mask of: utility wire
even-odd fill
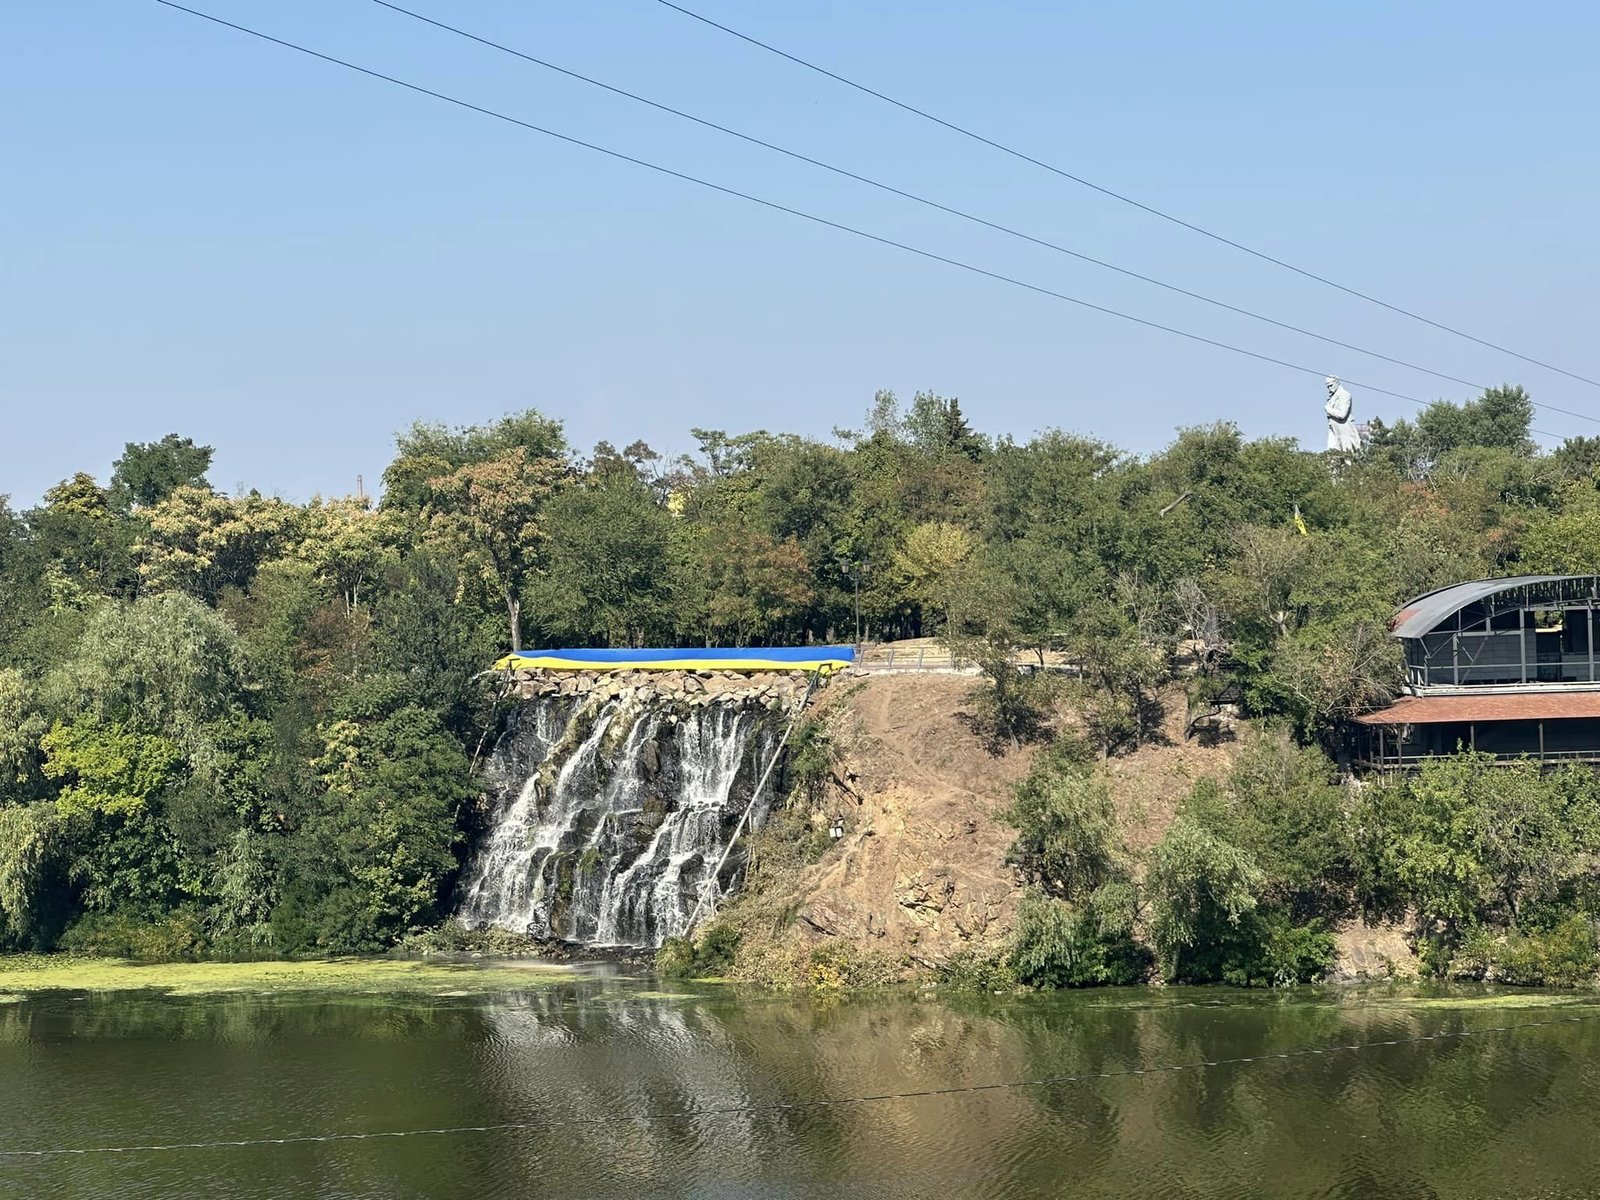
[[[1144,212],[1303,277],[1431,327],[1592,386],[1600,387],[1600,381],[1578,374],[1427,317],[1261,251],[1032,156],[1020,150],[896,98],[721,23],[670,0],[656,0],[660,4],[701,23],[944,128]]]
[[[743,1104],[541,1121],[521,1121],[416,1129],[322,1134],[300,1134],[277,1137],[66,1148],[0,1150],[0,1159],[39,1159],[108,1154],[128,1154],[318,1143],[348,1142],[430,1136],[519,1131],[543,1131],[582,1126],[649,1123],[774,1112],[782,1112],[1021,1089],[1098,1080],[1178,1073],[1275,1060],[1290,1060],[1388,1047],[1462,1039],[1479,1035],[1600,1020],[1600,1012],[1567,1017],[1364,1042],[1183,1063],[1050,1076],[1020,1081],[1004,1081],[824,1099]]]
[[[1141,273],[869,177],[621,88],[386,0],[372,0],[376,4],[417,21],[515,57],[539,67],[725,135],[1004,234],[1142,282],[1313,339],[1479,391],[1487,386],[1327,336]],[[1600,424],[1600,417],[1551,407],[1551,411]]]
[[[157,4],[340,67],[593,152],[779,212],[974,274],[1149,328],[1303,374],[1326,378],[1332,374],[1097,304],[1052,289],[804,211],[583,140],[489,108],[354,63],[169,0],[153,0]],[[1355,387],[1425,408],[1429,403],[1414,396],[1354,380],[1344,380]],[[1533,429],[1529,431],[1558,440],[1561,435]]]

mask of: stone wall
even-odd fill
[[[514,694],[522,699],[569,697],[604,700],[613,698],[644,703],[657,702],[691,708],[712,705],[744,706],[761,705],[774,711],[793,712],[801,702],[811,681],[809,671],[751,673],[724,671],[555,671],[520,669],[508,673]]]

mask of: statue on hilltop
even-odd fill
[[[1349,456],[1359,451],[1361,444],[1360,433],[1353,419],[1353,399],[1351,393],[1341,385],[1338,377],[1327,377],[1325,382],[1328,393],[1325,408],[1328,430],[1327,451]]]

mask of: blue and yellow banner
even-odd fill
[[[833,645],[804,647],[733,647],[665,649],[538,649],[509,654],[494,664],[500,670],[592,671],[725,671],[746,672],[819,671],[825,674],[852,665],[855,657],[854,647]]]

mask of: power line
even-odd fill
[[[932,261],[1126,321],[1303,374],[1324,377],[1332,374],[1137,316],[826,218],[583,140],[489,108],[351,62],[168,0],[153,0],[157,4],[416,93],[651,171]],[[1419,398],[1355,380],[1345,380],[1355,387],[1425,408],[1428,402]],[[1532,432],[1555,439],[1562,436],[1533,428]]]
[[[1007,235],[1145,283],[1313,339],[1476,390],[1485,391],[1487,386],[1312,331],[1112,263],[1048,240],[810,156],[597,79],[386,0],[372,0],[376,4],[417,21],[515,57],[555,73],[750,144]],[[1551,411],[1600,424],[1600,417],[1551,407]]]
[[[1431,327],[1592,386],[1600,387],[1600,382],[1437,321],[1261,251],[1032,156],[1020,150],[886,94],[714,20],[670,0],[656,0],[668,8],[747,43],[944,128],[1144,212],[1303,277]]]
[[[1388,1047],[1461,1039],[1479,1035],[1600,1020],[1599,1013],[1430,1034],[1210,1060],[1041,1077],[1027,1080],[994,1082],[812,1100],[782,1101],[539,1121],[521,1121],[401,1130],[357,1132],[111,1146],[0,1150],[0,1158],[50,1158],[376,1140],[519,1131],[541,1131],[606,1124],[645,1123],[837,1107],[988,1092],[1016,1090],[1071,1083],[1177,1073],[1276,1060],[1290,1060]]]

